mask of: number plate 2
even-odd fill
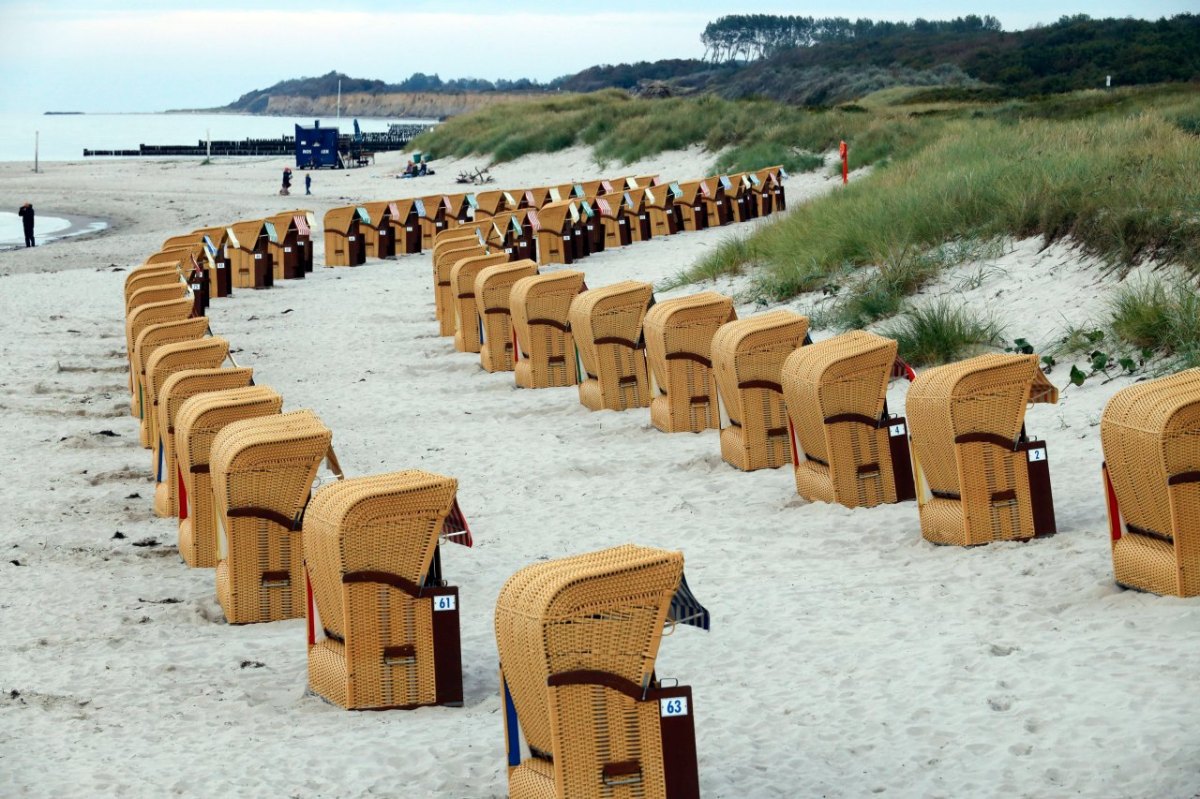
[[[1028,450],[1027,455],[1029,462],[1037,462],[1046,461],[1047,457],[1047,453],[1045,447],[1039,447]]]

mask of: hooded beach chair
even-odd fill
[[[569,313],[570,324],[585,377],[579,384],[579,401],[591,410],[611,409],[619,411],[631,408],[649,406],[651,397],[649,389],[642,324],[645,315],[654,301],[652,284],[635,281],[625,281],[584,292],[572,301]]]
[[[435,294],[435,315],[439,324],[439,336],[454,336],[456,331],[456,294],[452,280],[452,272],[455,265],[464,258],[488,255],[490,251],[488,247],[480,243],[477,237],[448,241],[432,255],[433,279]]]
[[[584,288],[584,273],[566,269],[522,278],[512,286],[509,297],[512,325],[518,349],[514,366],[516,385],[525,388],[544,388],[576,385],[578,381],[577,362],[573,338],[569,325],[569,313],[572,301]]]
[[[304,514],[303,551],[318,620],[309,614],[308,681],[311,690],[342,708],[359,710],[405,709],[428,705],[461,705],[463,700],[460,650],[458,588],[446,585],[440,576],[439,539],[455,501],[457,480],[423,471],[413,470],[338,481],[318,489]]]
[[[633,234],[630,222],[630,215],[622,203],[621,194],[614,197],[597,197],[593,205],[604,232],[604,248],[616,248],[629,245],[633,240]]]
[[[510,210],[515,209],[516,205],[510,193],[504,190],[492,190],[475,194],[475,200],[476,204],[475,217],[477,221],[491,218]]]
[[[510,371],[514,369],[514,339],[511,321],[511,289],[517,281],[526,277],[537,275],[538,267],[533,261],[506,262],[486,267],[476,275],[474,290],[477,314],[482,324],[483,336],[480,349],[481,367],[488,372]]]
[[[188,296],[188,285],[183,281],[181,272],[176,271],[175,279],[171,280],[165,280],[160,283],[147,285],[143,284],[131,294],[126,306],[126,317],[134,310],[144,305],[171,301]]]
[[[182,283],[181,266],[175,262],[169,265],[139,266],[132,270],[125,279],[124,290],[125,311],[127,316],[131,309],[130,301],[134,293],[140,289],[155,286],[169,285],[175,283]]]
[[[233,285],[231,265],[232,247],[229,242],[229,235],[228,228],[224,226],[218,226],[196,229],[193,233],[201,238],[205,251],[214,262],[214,272],[209,294],[213,297],[222,297],[231,296],[233,292]]]
[[[273,390],[263,385],[199,393],[185,401],[180,407],[175,420],[175,438],[178,476],[182,485],[178,492],[178,538],[180,555],[188,566],[194,568],[213,568],[217,565],[218,541],[210,462],[212,442],[225,426],[235,421],[279,414],[283,399]]]
[[[129,371],[128,382],[131,394],[130,401],[131,415],[140,419],[145,404],[144,393],[139,393],[135,388],[140,385],[138,376],[142,370],[136,356],[136,343],[143,330],[149,326],[168,322],[185,320],[192,317],[195,305],[186,296],[178,299],[159,303],[151,303],[137,307],[130,312],[126,320],[126,335]]]
[[[1028,440],[1023,423],[1028,403],[1057,402],[1058,392],[1040,370],[1037,355],[989,354],[926,370],[916,377],[907,393],[906,406],[915,469],[922,535],[932,543],[968,546],[1004,540],[1021,540],[1055,532],[1046,442]]]
[[[211,475],[218,535],[217,596],[228,622],[235,624],[266,622],[304,616],[306,589],[299,522],[319,466],[329,451],[332,434],[310,410],[301,411],[230,422],[216,436],[211,447]]]
[[[682,229],[688,231],[694,231],[706,229],[708,225],[708,216],[705,204],[705,198],[708,192],[708,186],[704,180],[694,180],[680,183],[678,195],[675,199],[673,207],[677,211]]]
[[[868,332],[853,331],[797,349],[784,361],[781,380],[789,419],[793,428],[793,461],[797,493],[806,500],[838,503],[851,508],[915,499],[915,493],[905,418],[888,416],[886,390],[896,362],[897,342]]]
[[[707,227],[723,226],[734,221],[735,213],[733,206],[734,194],[734,188],[731,180],[726,176],[716,176],[704,179],[709,192],[703,198],[708,218]]]
[[[437,234],[450,226],[447,220],[447,209],[444,195],[434,195],[420,198],[415,205],[418,212],[418,217],[422,235],[422,248],[429,248],[433,246]]]
[[[772,212],[786,211],[786,192],[783,185],[783,181],[787,175],[782,166],[774,166],[758,171],[757,175],[761,183],[760,192],[760,207],[765,203],[769,203]]]
[[[141,427],[142,446],[153,450],[151,474],[157,474],[160,468],[159,455],[161,451],[160,436],[165,434],[165,430],[160,430],[158,424],[161,390],[168,378],[176,372],[192,369],[209,369],[219,367],[229,355],[229,343],[225,338],[212,336],[162,345],[154,350],[147,360],[143,384],[145,404]]]
[[[476,278],[483,269],[491,266],[509,263],[508,255],[503,252],[470,256],[458,259],[450,271],[450,286],[453,296],[454,344],[458,352],[479,353],[482,343],[481,320],[478,312],[475,291]]]
[[[275,280],[303,278],[307,272],[311,272],[311,230],[309,219],[311,212],[300,210],[293,210],[274,215],[265,220],[273,225],[276,236],[269,243]]]
[[[182,482],[178,467],[178,449],[175,434],[178,413],[184,402],[197,394],[246,387],[252,382],[253,368],[230,368],[218,367],[207,369],[192,369],[175,372],[164,382],[159,394],[157,427],[161,432],[157,445],[158,450],[154,507],[156,515],[162,517],[178,517],[180,488]]]
[[[535,564],[517,571],[504,585],[495,604],[495,631],[500,664],[510,799],[699,799],[692,692],[688,685],[664,686],[656,677],[655,664],[665,625],[691,624],[708,630],[708,613],[694,599],[683,576],[683,553],[629,545]]]
[[[393,215],[399,216],[399,208],[389,201],[363,203],[363,207],[370,221],[359,226],[364,236],[365,255],[368,257],[382,259],[394,258],[396,254],[396,240],[393,221]]]
[[[395,246],[396,254],[414,254],[421,253],[423,248],[423,239],[418,210],[416,201],[412,198],[394,200],[395,209],[392,220],[395,238]]]
[[[643,325],[648,365],[657,390],[650,403],[651,422],[662,432],[698,432],[709,428],[720,429],[719,402],[715,377],[712,369],[711,350],[713,336],[720,326],[737,318],[731,299],[715,292],[704,292],[658,303],[647,312]]]
[[[572,209],[573,203],[569,201],[562,201],[548,204],[538,209],[535,216],[538,263],[545,264],[555,263],[570,264],[574,261],[574,250],[572,245],[573,225]]]
[[[577,227],[578,234],[585,243],[586,254],[592,254],[601,252],[605,249],[606,235],[602,218],[594,198],[577,200],[577,205],[580,215],[580,223]]]
[[[275,237],[274,226],[264,220],[258,219],[234,223],[228,227],[228,239],[231,250],[231,264],[233,284],[235,288],[250,288],[259,289],[272,287],[274,280],[274,270],[271,257],[271,239]]]
[[[660,237],[677,234],[681,229],[681,212],[675,209],[676,196],[683,193],[679,185],[673,183],[650,187],[643,190],[644,208],[648,214],[652,236]]]
[[[140,419],[144,416],[147,406],[146,390],[144,385],[147,365],[150,357],[158,348],[167,344],[197,340],[207,335],[209,322],[205,316],[151,325],[141,330],[134,346],[132,380],[133,401],[136,407],[134,415]]]
[[[1190,597],[1200,596],[1200,369],[1192,369],[1127,387],[1113,395],[1102,414],[1100,426],[1115,581],[1124,586],[1163,595]]]
[[[369,222],[369,217],[364,209],[354,206],[335,207],[326,212],[323,221],[324,235],[325,267],[356,266],[365,263],[366,251],[363,229]]]
[[[719,433],[723,460],[744,471],[781,467],[791,460],[786,410],[780,381],[783,363],[790,354],[806,342],[809,319],[784,309],[751,316],[724,324],[714,335],[712,341],[712,361],[719,392],[730,423]]]

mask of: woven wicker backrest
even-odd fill
[[[126,284],[126,299],[125,306],[126,318],[134,308],[150,303],[173,300],[186,295],[186,287],[177,268],[173,265],[165,269],[149,269],[140,274],[137,272],[133,273],[136,279]]]
[[[459,246],[447,246],[433,257],[435,279],[439,284],[444,285],[452,280],[452,271],[455,265],[464,258],[488,255],[488,248],[478,244],[477,238],[472,238],[461,241]]]
[[[476,281],[480,273],[486,268],[509,263],[508,255],[501,253],[464,256],[455,262],[450,272],[451,289],[457,299],[474,298]]]
[[[231,422],[254,417],[279,414],[283,399],[271,388],[264,386],[247,386],[247,387],[205,392],[194,395],[181,404],[175,416],[177,457],[187,482],[194,473],[193,467],[201,467],[204,473],[211,474],[210,461],[212,444],[218,432]]]
[[[1174,536],[1168,481],[1171,476],[1200,470],[1200,369],[1190,369],[1169,376],[1128,386],[1115,394],[1108,403],[1101,418],[1100,428],[1103,453],[1122,516],[1127,523],[1141,529],[1168,536]]]
[[[782,371],[782,382],[786,404],[800,448],[806,453],[828,463],[831,455],[827,450],[825,419],[847,413],[876,420],[881,416],[892,368],[898,347],[896,341],[863,331],[853,331],[797,349],[785,361]]]
[[[173,249],[171,250],[160,250],[147,257],[143,262],[143,266],[148,266],[167,265],[177,267],[183,265],[183,255],[177,250]]]
[[[666,361],[670,357],[691,356],[711,367],[711,347],[713,335],[720,326],[737,318],[731,298],[710,291],[659,302],[647,312],[643,323],[648,359],[656,380],[663,386],[667,386]]]
[[[182,370],[171,375],[164,383],[160,391],[159,414],[159,427],[169,435],[173,435],[180,408],[189,399],[198,394],[250,387],[254,369],[247,367],[219,367],[214,368]]]
[[[264,233],[264,219],[237,222],[229,226],[238,244],[238,249],[247,252],[254,252],[259,244],[259,240]]]
[[[507,208],[506,201],[506,192],[502,190],[493,190],[489,191],[476,193],[477,215],[482,214],[488,216],[493,216],[498,213]]]
[[[432,255],[436,258],[445,250],[452,247],[464,246],[468,244],[478,244],[478,235],[475,226],[464,226],[460,227],[443,229],[435,234]]]
[[[1039,368],[1037,355],[986,354],[966,360],[929,369],[918,375],[909,389],[906,402],[906,412],[914,451],[931,490],[957,493],[959,489],[959,474],[954,437],[970,433],[987,433],[1015,443],[1021,431],[1027,405],[1032,402],[1057,402],[1057,391],[1046,379]]]
[[[626,342],[636,342],[640,339],[642,321],[653,296],[652,284],[636,281],[623,281],[616,284],[592,289],[580,294],[573,300],[569,312],[570,325],[585,369],[592,374],[599,374],[597,340],[610,339],[619,339]]]
[[[305,513],[303,539],[305,558],[311,577],[314,597],[323,627],[345,638],[342,575],[357,572],[381,572],[402,578],[415,586],[421,586],[428,572],[444,522],[456,497],[457,480],[417,469],[339,481],[323,487],[315,493]]]
[[[727,323],[717,330],[712,341],[712,360],[719,391],[731,419],[744,422],[746,417],[741,390],[747,387],[779,386],[783,362],[793,351],[802,346],[808,331],[809,321],[807,317],[785,310],[776,310]]]
[[[390,224],[390,201],[385,201],[366,202],[359,206],[366,210],[371,220],[372,227],[379,228],[386,223]]]
[[[150,356],[147,362],[143,387],[146,410],[142,420],[149,425],[149,444],[154,445],[156,441],[158,407],[161,389],[168,378],[176,372],[189,369],[217,368],[229,355],[229,342],[221,337],[207,337],[199,339],[168,344],[158,347]]]
[[[520,279],[537,275],[538,264],[527,259],[490,265],[480,270],[475,279],[474,291],[478,311],[481,316],[486,318],[486,314],[497,312],[510,313],[510,296],[513,285]]]
[[[232,421],[218,433],[212,443],[210,455],[212,486],[218,514],[227,530],[231,529],[226,516],[230,508],[254,508],[271,512],[283,519],[298,519],[306,503],[319,466],[328,451],[332,434],[311,410],[300,410],[284,414]]]
[[[186,284],[177,279],[173,282],[168,282],[143,286],[135,291],[131,296],[126,311],[127,315],[132,310],[146,304],[166,302],[187,296],[188,289]]]
[[[189,298],[183,297],[175,300],[146,304],[133,309],[126,318],[126,336],[127,350],[131,363],[134,355],[133,349],[138,336],[145,327],[155,324],[186,319],[192,315],[194,304]]]
[[[683,553],[629,545],[542,563],[522,569],[507,581],[498,598],[495,615],[497,643],[501,664],[528,744],[542,751],[553,753],[546,689],[548,676],[576,670],[596,670],[615,675],[645,687],[652,674],[665,618],[683,571]]]
[[[146,286],[172,282],[181,280],[178,264],[157,264],[139,266],[135,268],[126,276],[124,284],[124,296],[127,309],[129,300],[133,293],[138,289]]]
[[[584,272],[564,269],[522,278],[514,284],[510,292],[509,302],[514,326],[517,332],[518,343],[524,353],[532,352],[532,343],[529,339],[532,321],[548,321],[560,326],[567,326],[569,312],[572,302],[582,289],[584,281]]]
[[[538,217],[541,224],[541,230],[551,232],[561,232],[565,226],[569,224],[572,201],[564,200],[557,202],[552,202],[541,207],[538,212]]]
[[[206,316],[149,325],[140,331],[134,346],[134,367],[139,379],[135,381],[134,390],[140,385],[140,376],[146,373],[150,356],[160,347],[169,344],[200,339],[207,334],[209,321]]]

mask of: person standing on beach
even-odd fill
[[[312,180],[311,174],[305,174],[305,194],[310,195],[312,194],[311,190]]]
[[[35,214],[34,209],[31,203],[27,201],[19,210],[19,215],[22,219],[24,232],[25,244],[26,247],[35,247],[34,232],[34,226]]]
[[[283,172],[281,195],[290,195],[291,175],[292,173],[290,168],[285,168]]]

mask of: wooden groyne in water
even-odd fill
[[[296,153],[295,136],[282,136],[278,138],[260,139],[198,141],[197,145],[154,145],[140,144],[137,149],[112,150],[84,149],[83,156],[117,156],[121,157],[150,156],[288,156]],[[362,133],[359,139],[349,134],[340,134],[339,139],[339,151],[349,153],[364,151],[383,152],[407,149],[413,139],[434,125],[393,125],[388,132]]]

